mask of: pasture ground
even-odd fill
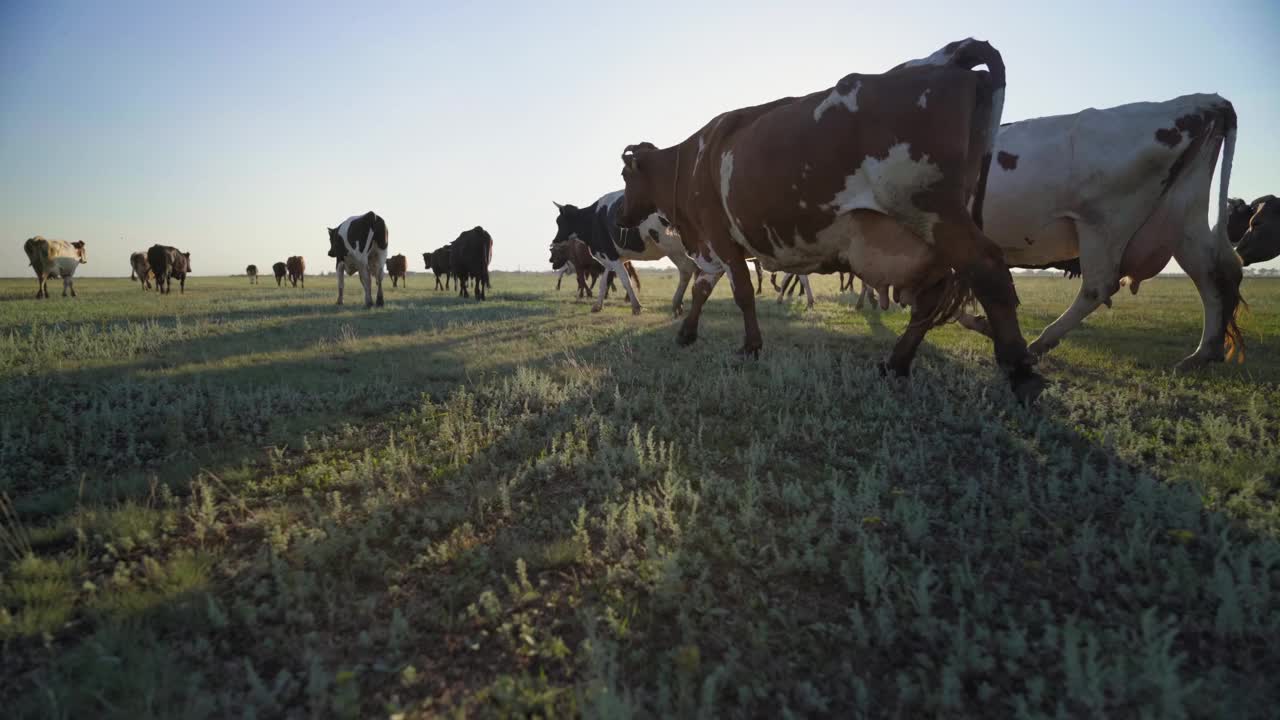
[[[1189,279],[1157,279],[1098,313],[1041,364],[1051,386],[1036,409],[1019,408],[993,372],[987,341],[952,325],[930,334],[910,381],[883,381],[874,369],[907,319],[906,312],[856,311],[821,278],[817,309],[762,303],[765,351],[759,361],[736,362],[741,320],[723,283],[708,306],[698,344],[677,349],[668,309],[674,273],[643,273],[645,313],[635,318],[616,296],[599,316],[546,275],[495,274],[489,302],[463,301],[417,274],[379,310],[334,307],[334,278],[309,278],[305,292],[237,279],[192,278],[186,296],[143,294],[130,280],[79,279],[80,299],[34,301],[34,279],[0,280],[0,488],[8,497],[0,527],[0,701],[7,717],[313,717],[453,715],[1207,717],[1272,717],[1280,688],[1280,280],[1246,280],[1248,362],[1177,376],[1169,368],[1198,342],[1201,308]],[[1029,340],[1072,299],[1078,280],[1020,279],[1023,329]]]

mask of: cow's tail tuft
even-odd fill
[[[925,316],[918,318],[913,317],[910,325],[922,325],[926,328],[931,328],[943,325],[955,320],[965,306],[974,300],[974,290],[968,276],[962,273],[951,271],[943,281],[942,294],[932,312]]]

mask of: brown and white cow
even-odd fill
[[[52,278],[61,278],[63,282],[63,297],[67,296],[69,290],[72,297],[77,297],[74,285],[74,274],[79,265],[87,263],[86,248],[84,241],[71,242],[60,240],[50,240],[40,236],[36,236],[24,242],[24,250],[35,273],[38,281],[37,298],[48,298],[47,281]]]
[[[297,288],[300,284],[305,290],[305,260],[303,256],[291,256],[287,259],[285,264],[292,287]]]
[[[1164,102],[1147,102],[1017,122],[999,128],[985,199],[985,233],[1000,246],[1009,266],[1073,268],[1065,263],[1079,257],[1081,288],[1073,304],[1029,346],[1037,357],[1047,352],[1100,305],[1107,304],[1126,278],[1133,294],[1174,257],[1196,284],[1204,307],[1204,323],[1199,348],[1179,364],[1182,368],[1225,359],[1244,346],[1235,318],[1240,307],[1241,264],[1226,236],[1227,197],[1236,135],[1236,115],[1230,103],[1217,95],[1188,95]],[[1224,156],[1217,210],[1218,232],[1209,229],[1210,185],[1220,147]],[[985,322],[966,317],[961,322],[974,329],[987,330]]]
[[[1280,256],[1280,201],[1272,194],[1255,199],[1250,205],[1244,205],[1243,201],[1233,200],[1231,214],[1228,221],[1228,236],[1245,266],[1270,260]]]
[[[745,323],[742,353],[755,354],[762,344],[746,257],[757,256],[766,269],[802,273],[853,270],[877,288],[896,286],[912,309],[911,322],[888,359],[886,369],[905,376],[927,330],[953,317],[972,294],[993,318],[995,356],[1021,400],[1033,399],[1043,387],[1021,334],[1016,313],[1018,299],[999,249],[981,231],[983,187],[1003,104],[1005,73],[1000,54],[986,43],[970,39],[949,44],[926,59],[910,62],[878,75],[850,74],[826,91],[723,113],[679,145],[660,150],[648,143],[628,147],[624,153],[625,206],[619,216],[623,224],[636,224],[658,208],[678,229],[705,274],[695,283],[693,307],[677,338],[682,345],[695,341],[701,311],[720,275],[726,270]],[[985,63],[989,73],[971,70]]]
[[[277,287],[282,287],[282,283],[287,273],[287,264],[284,262],[277,262],[272,265],[274,275],[277,282]]]
[[[145,252],[139,251],[131,254],[130,258],[131,276],[131,280],[139,281],[144,292],[151,289],[151,269]]]
[[[256,265],[251,264],[246,267],[246,272],[251,284],[258,284],[258,269]]]
[[[407,258],[402,254],[398,254],[387,259],[386,263],[387,273],[391,278],[393,283],[393,287],[398,287],[398,282],[404,282],[407,288]]]

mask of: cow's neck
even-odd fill
[[[683,144],[652,152],[647,161],[651,169],[654,185],[656,205],[662,212],[677,228],[687,223],[689,216],[686,214],[692,180],[684,166],[688,164],[684,156],[689,154]]]

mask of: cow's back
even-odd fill
[[[1203,126],[1202,114],[1209,108],[1229,106],[1219,95],[1187,95],[1165,102],[1142,102],[1104,109],[1090,108],[1074,114],[1031,119],[1003,126],[997,136],[996,151],[989,177],[986,204],[986,232],[1004,249],[1011,262],[1047,262],[1060,259],[1050,249],[1059,243],[1037,242],[1037,234],[1059,218],[1068,217],[1103,228],[1118,237],[1130,238],[1152,213],[1170,185],[1188,171],[1185,155]],[[1195,190],[1193,202],[1208,204],[1212,168],[1202,187]]]
[[[153,273],[159,278],[166,277],[172,273],[174,269],[173,257],[176,255],[176,249],[168,246],[157,245],[150,246],[147,252],[147,260]]]

